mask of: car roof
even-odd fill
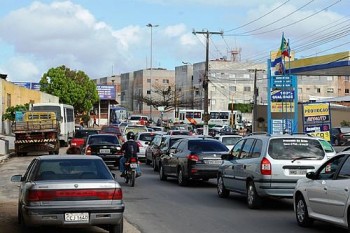
[[[41,160],[64,160],[79,159],[90,160],[97,159],[101,159],[102,161],[101,157],[93,155],[88,156],[76,155],[44,155],[36,157],[36,159]]]

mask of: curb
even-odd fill
[[[0,164],[3,164],[6,160],[15,155],[15,152],[11,152],[8,154],[4,155],[0,155]]]

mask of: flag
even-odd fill
[[[271,67],[273,70],[275,75],[282,75],[285,73],[284,60],[285,57],[289,57],[290,59],[290,50],[288,41],[285,39],[284,34],[284,32],[282,35],[281,44],[276,56],[275,60],[271,62]]]
[[[290,57],[290,50],[288,41],[284,38],[284,34],[283,32],[282,37],[281,43],[279,51],[281,55],[283,58],[286,57]]]

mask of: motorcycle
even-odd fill
[[[133,157],[126,161],[125,164],[125,175],[124,177],[125,183],[129,183],[131,187],[134,187],[135,183],[136,175],[136,169],[138,165],[138,159],[134,157]]]

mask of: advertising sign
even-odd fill
[[[99,97],[102,100],[115,100],[116,98],[116,90],[114,85],[97,85],[97,89]]]
[[[322,138],[328,141],[332,140],[331,139],[330,135],[331,123],[331,119],[329,103],[319,103],[315,104],[304,104],[303,107],[303,124],[304,132],[314,136]]]
[[[312,104],[304,105],[303,114],[304,112],[304,117],[313,116],[322,116],[329,115],[329,104],[327,103],[320,103],[318,104]]]
[[[280,89],[276,89],[271,92],[271,100],[275,101],[276,100],[293,100],[294,98],[294,90],[283,90],[283,91]]]
[[[292,131],[293,119],[272,119],[272,134],[276,134],[291,133]]]
[[[278,113],[287,112],[294,112],[294,102],[271,102],[271,112],[280,112]]]

